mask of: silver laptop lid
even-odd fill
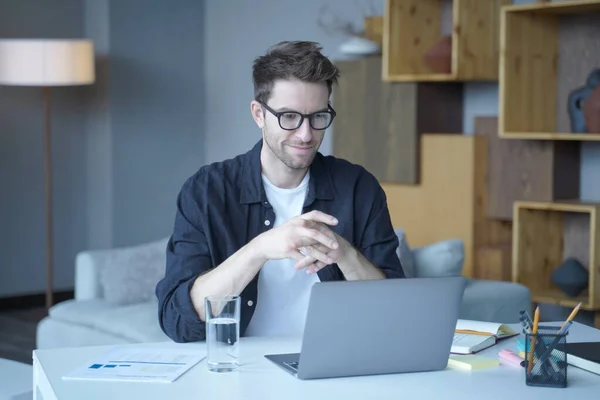
[[[440,278],[392,279],[381,280],[324,282],[313,285],[307,316],[299,364],[298,378],[304,379],[437,370],[446,368],[466,283],[465,277],[445,277]]]

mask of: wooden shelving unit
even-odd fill
[[[533,303],[546,303],[570,307],[582,302],[582,309],[595,311],[595,326],[600,328],[600,267],[598,258],[600,254],[600,222],[599,218],[600,204],[575,201],[547,202],[533,202],[517,201],[514,205],[513,232],[513,263],[512,280],[530,288]],[[575,256],[581,261],[588,260],[589,281],[588,288],[580,296],[573,298],[565,294],[551,282],[551,273],[568,257]],[[584,254],[575,254],[582,251],[581,242],[585,242]],[[578,221],[574,230],[573,221]],[[568,237],[575,234],[576,240]]]
[[[512,3],[512,0],[386,0],[384,12],[383,41],[383,80],[399,82],[420,81],[497,81],[498,77],[499,21],[500,7]],[[442,19],[445,6],[451,2],[452,32],[452,60],[450,73],[435,73],[424,60],[425,55],[442,37]]]
[[[597,36],[588,34],[584,29],[596,29],[598,19],[589,16],[600,12],[600,0],[580,0],[571,1],[536,3],[524,5],[511,5],[502,7],[500,23],[499,128],[499,137],[509,139],[568,140],[591,141],[600,141],[600,133],[571,133],[568,124],[567,103],[568,91],[585,84],[585,67],[596,68],[600,56],[596,54],[589,55],[591,47],[579,42],[597,40]],[[561,24],[564,18],[587,17],[587,28],[576,22]],[[561,46],[561,37],[569,32],[581,32],[575,36],[570,34],[567,43]],[[566,71],[576,76],[565,77]],[[589,44],[595,47],[595,42]]]

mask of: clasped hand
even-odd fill
[[[329,226],[337,225],[338,221],[332,216],[319,211],[311,211],[311,212],[295,217],[280,226],[262,234],[261,246],[266,260],[292,258],[296,260],[296,269],[306,269],[307,273],[314,273],[327,265],[338,262],[342,258],[349,246],[346,240],[331,230]]]

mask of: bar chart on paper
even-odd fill
[[[182,350],[154,348],[141,348],[131,349],[115,347],[102,354],[63,376],[63,380],[95,380],[114,381],[159,382],[169,383],[174,381],[192,367],[204,359],[206,355],[206,351],[193,351],[188,349]]]

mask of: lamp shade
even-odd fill
[[[89,40],[53,39],[1,39],[0,44],[0,85],[31,86],[59,86],[84,85],[93,83],[95,79],[94,54],[93,43]]]

